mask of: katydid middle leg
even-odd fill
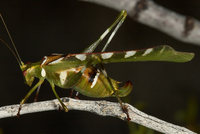
[[[54,94],[60,103],[62,107],[65,111],[66,112],[68,112],[68,108],[66,106],[62,101],[58,95],[55,89],[55,87],[54,83],[50,82],[51,87]]]
[[[37,88],[34,100],[34,102],[37,102],[39,93],[40,91],[41,86],[41,85],[37,87],[39,88]]]

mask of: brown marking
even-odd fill
[[[97,71],[95,67],[93,70],[92,68],[92,71],[88,73],[89,77],[88,81],[92,84],[97,73]]]
[[[134,11],[133,15],[132,15],[134,19],[138,19],[139,17],[139,15],[142,11],[147,9],[148,7],[148,5],[147,0],[139,0],[136,4],[136,5],[133,11]]]
[[[52,62],[62,57],[64,55],[52,55],[50,56],[46,56],[46,58],[45,57],[43,58],[41,63],[42,63],[41,66],[46,65],[47,65]],[[43,64],[43,61],[46,59],[46,60]]]
[[[123,111],[127,116],[126,120],[127,118],[127,122],[128,121],[132,120],[131,119],[129,115],[129,113],[126,105],[123,105],[122,109]]]
[[[72,56],[75,56],[77,54],[68,54],[64,56],[64,59],[66,59]]]
[[[84,70],[86,71],[84,71],[82,76],[86,78],[89,84],[92,84],[97,73],[97,69],[94,67],[89,67]]]
[[[83,74],[84,77],[87,78],[89,83],[93,83],[90,81],[93,81],[91,77],[94,73],[95,75],[96,70],[95,72],[93,67],[92,69],[90,66],[90,68],[86,68]]]
[[[133,85],[131,81],[127,81],[124,86],[126,88],[130,86],[134,86]]]
[[[183,36],[186,37],[188,36],[190,32],[194,27],[194,19],[192,17],[188,16],[186,16],[185,20],[184,29]]]
[[[77,73],[82,70],[83,66],[82,66],[75,68],[76,72]]]

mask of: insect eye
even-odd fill
[[[26,70],[22,72],[25,77],[27,73],[27,72]]]

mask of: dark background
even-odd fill
[[[191,62],[185,63],[144,62],[136,63],[118,63],[105,65],[108,73],[112,78],[121,81],[131,80],[134,85],[133,91],[128,98],[130,103],[146,113],[169,122],[188,127],[196,132],[199,122],[198,107],[200,103],[200,84],[199,80],[200,74],[200,47],[178,41],[167,35],[132,20],[128,17],[123,25],[112,41],[107,51],[140,49],[165,44],[169,45],[181,51],[195,52],[195,57]],[[78,53],[98,38],[115,19],[119,12],[98,5],[70,0],[66,1],[62,0],[51,0],[47,1],[43,0],[0,0],[0,11],[4,17],[13,37],[20,55],[24,62],[34,62],[39,60],[44,56],[53,53]],[[91,113],[79,111],[70,111],[67,113],[56,111],[45,112],[23,115],[19,118],[8,118],[0,120],[0,133],[7,134],[13,133],[30,134],[73,133],[102,134],[100,133],[108,134],[113,133],[118,134],[130,132],[126,122],[112,117],[102,117]],[[24,83],[21,71],[18,66],[17,62],[5,46],[0,45],[0,106],[16,104],[23,98],[30,88]],[[172,0],[155,0],[157,3],[174,11],[200,19],[200,2],[197,0],[184,1]],[[42,85],[39,100],[46,100],[55,98],[47,81]],[[0,38],[10,41],[1,22],[0,27]],[[64,90],[57,87],[57,90],[60,96],[69,96],[69,90]],[[188,121],[186,115],[187,111],[193,111],[192,115],[197,115]],[[80,99],[93,99],[85,97],[80,95]],[[33,95],[28,101],[33,102]],[[112,101],[117,101],[113,98]]]

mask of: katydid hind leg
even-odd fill
[[[130,121],[131,119],[129,115],[128,110],[126,105],[124,105],[122,101],[118,95],[116,95],[116,97],[118,101],[119,102],[121,107],[123,111],[126,115],[127,116],[127,120]]]
[[[121,107],[123,112],[127,115],[127,120],[130,121],[131,119],[129,115],[127,107],[125,106],[120,98],[117,93],[112,83],[110,78],[108,76],[107,79],[109,82],[114,92],[115,96],[120,104]]]
[[[123,9],[117,18],[107,30],[106,28],[106,30],[100,37],[100,38],[91,45],[84,50],[83,53],[92,53],[95,49],[101,42],[111,30],[115,27],[115,28],[108,39],[101,52],[104,52],[112,39],[117,31],[124,21],[127,15],[126,11],[124,10]],[[104,75],[107,77],[107,74],[104,68],[103,67],[102,65]],[[77,91],[76,98],[79,98],[77,97],[79,93]],[[82,72],[84,72],[84,68],[85,69],[84,67],[81,71]],[[88,64],[90,64],[89,61]]]
[[[23,99],[21,100],[20,104],[17,114],[18,118],[19,117],[22,106],[27,100],[34,91],[44,82],[44,79],[40,79],[38,83],[31,89],[29,91]]]
[[[117,18],[107,30],[106,28],[106,30],[100,37],[100,38],[93,43],[82,52],[85,53],[92,53],[95,49],[107,35],[111,30],[115,27],[115,28],[110,36],[107,41],[103,49],[102,50],[103,53],[114,36],[117,31],[124,21],[127,15],[126,11],[124,10],[123,9]]]
[[[123,23],[127,15],[126,11],[124,10],[122,10],[115,22],[107,29],[110,29],[110,32],[112,28],[115,27],[115,28],[109,37],[101,52],[104,52],[108,46],[114,36],[120,27]]]
[[[114,94],[120,104],[121,107],[123,112],[127,115],[127,120],[130,121],[131,119],[129,115],[127,107],[123,104],[119,96],[117,91],[118,91],[120,90],[115,90],[115,89],[111,80],[110,77],[108,77],[105,69],[104,68],[103,64],[100,64],[101,70],[102,68],[102,72],[104,75],[104,77],[105,75],[108,81],[111,86],[111,87],[114,92]],[[132,88],[132,82],[130,85],[130,82],[126,83],[130,86],[127,86],[125,85],[127,89]],[[128,93],[125,93],[121,92],[125,95]]]
[[[54,83],[50,83],[52,90],[54,94],[60,103],[65,112],[68,112],[68,108],[66,106],[62,101],[57,93],[55,89],[55,87]]]

